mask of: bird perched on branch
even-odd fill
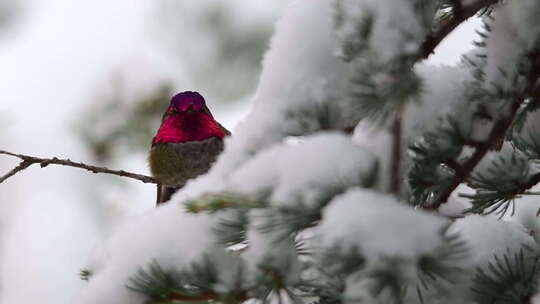
[[[173,193],[185,185],[188,180],[207,172],[224,147],[223,138],[231,133],[214,119],[203,98],[198,92],[186,91],[173,96],[167,109],[163,116],[161,125],[153,139],[149,157],[149,163],[152,175],[158,181],[157,204],[163,203],[169,200]]]

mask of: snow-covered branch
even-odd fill
[[[91,274],[76,303],[143,303],[166,300],[237,303],[248,298],[254,303],[469,303],[476,297],[486,297],[480,292],[500,293],[491,299],[499,300],[510,294],[531,298],[536,282],[525,272],[500,277],[494,272],[500,259],[512,258],[512,268],[535,269],[528,266],[538,261],[535,240],[523,226],[476,215],[466,215],[454,221],[404,204],[404,197],[386,194],[388,188],[410,190],[411,203],[427,208],[444,193],[451,193],[459,183],[470,182],[480,162],[505,139],[522,107],[532,102],[540,72],[540,56],[522,57],[533,50],[514,47],[512,27],[501,17],[488,44],[489,52],[508,45],[509,52],[491,53],[486,64],[437,68],[418,65],[457,24],[498,1],[373,0],[369,1],[295,0],[278,23],[263,64],[263,70],[250,113],[225,143],[225,149],[208,173],[191,181],[174,195],[169,203],[123,222],[111,237],[98,248],[86,267]],[[497,77],[501,64],[523,67],[517,77]],[[540,135],[525,142],[522,150],[540,156]],[[524,166],[523,182],[536,182],[538,173]],[[384,123],[384,136],[372,136],[369,127],[379,128],[378,121]],[[436,27],[437,13],[451,9],[452,13]],[[494,115],[481,110],[497,102],[502,105]],[[387,128],[398,112],[393,131],[394,148]],[[403,145],[419,138],[405,155]],[[412,164],[408,174],[400,173],[409,160]],[[476,122],[489,120],[478,133]],[[507,86],[493,86],[494,80],[504,80]],[[345,133],[355,124],[354,134]],[[428,42],[424,38],[440,33]],[[496,187],[503,185],[490,177]]]
[[[101,173],[114,175],[134,179],[146,183],[150,183],[157,184],[156,180],[152,177],[122,170],[114,170],[104,167],[90,165],[80,162],[75,162],[68,159],[61,159],[56,157],[48,158],[41,158],[22,154],[18,154],[2,150],[0,150],[0,154],[16,157],[22,160],[20,164],[6,174],[0,177],[0,183],[4,182],[4,181],[34,164],[38,164],[42,169],[50,165],[58,165],[78,168],[87,170],[93,173]]]
[[[444,189],[433,203],[424,207],[427,209],[436,210],[447,201],[453,191],[470,176],[475,168],[490,150],[496,149],[506,137],[507,132],[512,125],[517,114],[524,101],[532,95],[536,89],[536,85],[540,76],[540,53],[537,52],[529,54],[529,59],[531,68],[527,76],[527,80],[526,87],[514,97],[514,101],[511,103],[509,112],[505,115],[501,116],[494,124],[488,136],[487,140],[477,146],[475,151],[469,159],[456,170],[453,178],[449,186]]]

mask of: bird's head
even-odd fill
[[[173,96],[164,116],[160,127],[153,141],[153,145],[157,143],[177,143],[203,140],[212,137],[224,138],[225,133],[222,127],[214,119],[208,108],[202,95],[196,92],[190,91],[184,91]]]
[[[198,92],[188,91],[183,92],[179,93],[172,97],[170,104],[167,110],[167,114],[171,115],[182,114],[189,114],[202,113],[211,114],[206,106],[205,99]]]

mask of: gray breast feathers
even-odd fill
[[[150,166],[153,175],[161,184],[175,186],[182,186],[190,179],[207,172],[223,149],[224,146],[222,138],[212,137],[212,138],[200,141],[181,143],[174,143],[158,144],[153,147],[150,153]]]

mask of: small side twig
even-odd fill
[[[2,150],[0,150],[0,154],[11,156],[21,159],[22,162],[6,174],[0,177],[0,183],[4,182],[4,181],[34,164],[39,164],[41,168],[47,167],[49,165],[58,165],[78,168],[87,170],[93,173],[101,173],[114,175],[134,179],[146,183],[157,184],[157,181],[152,177],[148,176],[125,171],[123,170],[114,170],[104,167],[90,165],[80,162],[75,162],[68,159],[60,159],[56,157],[48,158],[41,158],[22,154],[18,154]]]
[[[4,176],[0,177],[0,183],[4,182],[4,181],[13,176],[19,172],[22,171],[27,168],[33,164],[31,162],[23,161],[13,169],[6,174]]]

